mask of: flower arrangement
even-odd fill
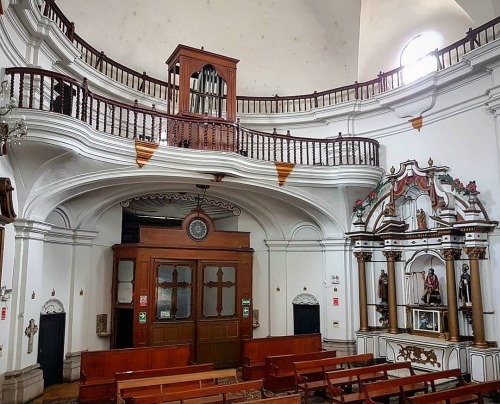
[[[369,206],[378,198],[378,194],[374,191],[371,191],[365,199],[363,200],[360,199],[356,200],[355,204],[353,207],[353,212],[358,212],[363,211]]]
[[[454,179],[448,174],[439,176],[438,177],[440,180],[451,185],[451,190],[463,195],[478,194],[477,187],[475,180],[471,181],[466,185],[461,182],[459,178]]]

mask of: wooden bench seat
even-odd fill
[[[79,403],[114,403],[116,393],[115,374],[122,372],[155,369],[163,369],[171,367],[187,366],[191,364],[191,344],[173,345],[154,347],[92,351],[85,351],[81,353],[81,362],[79,388]]]
[[[322,351],[322,341],[321,334],[318,333],[314,334],[295,335],[285,336],[271,336],[263,338],[242,339],[242,356],[241,360],[242,368],[242,376],[243,380],[253,380],[265,377],[265,358],[269,356],[273,356],[291,354],[296,354]]]
[[[227,369],[223,370],[217,370],[206,372],[191,373],[139,379],[121,380],[116,382],[116,403],[131,402],[131,397],[156,395],[171,392],[179,392],[203,388],[216,385],[220,379],[228,379],[233,382],[237,381],[236,369]]]
[[[377,365],[358,367],[349,369],[332,371],[325,373],[325,378],[327,385],[327,393],[330,403],[364,403],[365,398],[362,386],[365,383],[381,380],[389,380],[390,372],[406,370],[409,375],[413,375],[414,371],[411,366],[411,362],[398,362],[394,363],[386,363]],[[353,386],[357,387],[356,391],[352,391]]]
[[[188,403],[225,403],[243,401],[248,401],[248,391],[253,390],[259,390],[261,398],[264,397],[263,388],[263,379],[260,380],[237,382],[226,384],[213,385],[200,388],[193,388],[188,390],[145,395],[139,392],[134,396],[128,399],[129,402],[137,404],[152,404],[169,402]]]
[[[363,384],[363,388],[366,404],[376,404],[391,397],[399,397],[400,402],[404,403],[407,397],[412,396],[417,393],[426,393],[429,391],[436,392],[436,382],[445,379],[455,379],[458,386],[466,384],[459,369],[451,369],[443,371],[432,372],[387,380]]]
[[[484,403],[484,396],[492,392],[496,392],[500,390],[500,380],[493,381],[489,381],[472,383],[468,383],[462,386],[430,393],[428,393],[407,398],[407,402],[410,404],[427,404],[431,403],[446,404]]]
[[[279,392],[293,390],[295,385],[295,375],[294,362],[309,361],[336,357],[336,351],[332,350],[324,351],[284,355],[270,356],[265,359],[265,367],[266,369],[264,387],[273,392]]]
[[[362,354],[322,359],[306,361],[294,362],[295,392],[304,391],[304,401],[307,403],[309,394],[313,392],[326,389],[327,385],[325,374],[327,372],[345,368],[349,368],[354,365],[364,365],[373,364],[373,353]]]

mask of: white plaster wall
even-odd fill
[[[359,16],[361,0],[316,0],[312,2],[301,0],[269,0],[248,2],[225,0],[197,1],[151,0],[147,2],[128,0],[124,2],[91,0],[84,3],[76,0],[68,0],[57,4],[69,19],[76,23],[76,32],[98,50],[104,50],[108,56],[140,72],[145,71],[157,78],[166,79],[166,67],[164,63],[178,44],[182,44],[239,59],[238,70],[238,95],[292,95],[352,83],[356,78],[357,64]]]
[[[81,300],[85,308],[85,315],[75,321],[75,327],[79,327],[82,331],[73,333],[74,338],[70,352],[74,352],[84,349],[94,350],[99,349],[109,349],[110,345],[109,338],[97,338],[95,327],[97,314],[108,314],[108,330],[110,330],[111,312],[111,300],[113,265],[113,252],[110,246],[121,243],[121,225],[122,213],[120,205],[115,205],[103,213],[99,218],[94,229],[97,233],[90,249],[89,273],[84,285],[75,281],[76,300],[79,304]],[[84,288],[84,295],[80,300],[79,290]]]
[[[437,2],[430,0],[363,0],[361,10],[358,81],[366,81],[375,78],[380,71],[386,72],[400,66],[400,54],[406,44],[413,38],[427,31],[437,32],[442,38],[438,48],[442,48],[464,37],[468,28],[473,26],[471,19],[459,5],[453,0],[441,0]]]

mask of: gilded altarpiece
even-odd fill
[[[450,175],[450,167],[436,166],[430,158],[427,167],[421,168],[416,160],[402,162],[398,170],[393,167],[372,192],[354,201],[352,231],[348,233],[353,243],[359,278],[360,310],[360,327],[357,333],[358,353],[369,352],[390,362],[411,361],[414,367],[433,371],[459,367],[463,373],[471,373],[473,380],[488,379],[492,373],[488,367],[489,359],[498,342],[486,340],[486,330],[492,310],[483,306],[481,278],[487,274],[490,264],[487,258],[488,234],[499,224],[489,218],[479,198],[480,193],[473,179],[464,183]],[[474,352],[474,360],[469,352]]]

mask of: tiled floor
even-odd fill
[[[78,382],[69,383],[57,384],[49,387],[45,389],[43,395],[30,402],[30,404],[55,403],[69,403],[73,400],[69,400],[69,399],[78,397]]]

